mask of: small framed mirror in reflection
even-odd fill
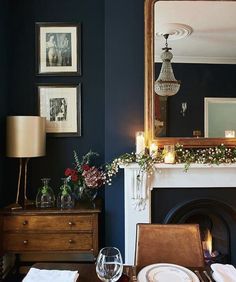
[[[213,98],[205,97],[204,102],[205,114],[204,112],[205,135],[205,137],[217,137],[234,138],[236,130],[236,98]]]

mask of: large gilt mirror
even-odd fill
[[[145,132],[148,143],[156,143],[160,146],[179,143],[187,147],[207,147],[223,144],[230,146],[236,146],[236,50],[236,1],[191,1],[145,0]],[[163,47],[171,47],[173,56],[171,64],[175,78],[181,81],[179,90],[174,94],[168,95],[157,90],[157,83],[163,64],[163,58],[161,54],[166,51]],[[165,34],[169,34],[166,39]]]

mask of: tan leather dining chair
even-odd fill
[[[137,224],[136,235],[135,262],[138,271],[145,266],[156,263],[171,263],[181,265],[187,267],[204,267],[204,259],[200,233],[198,224],[147,224]]]

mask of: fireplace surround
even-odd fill
[[[137,164],[133,164],[124,167],[125,173],[125,263],[130,264],[134,263],[134,251],[136,231],[136,224],[141,222],[148,223],[199,223],[202,234],[205,232],[206,228],[210,229],[213,239],[213,249],[221,254],[224,262],[236,264],[236,231],[236,164],[224,165],[210,165],[192,164],[187,172],[184,171],[184,165],[180,164],[166,165],[168,164],[157,164],[155,167],[155,173],[150,177],[143,176],[142,181],[142,187],[137,188],[138,184],[136,178],[140,172]],[[142,204],[137,206],[137,201]],[[137,198],[137,189],[139,192]]]

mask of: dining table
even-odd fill
[[[95,263],[58,263],[44,262],[42,263],[36,263],[31,266],[38,269],[55,270],[66,270],[77,271],[79,272],[79,276],[76,282],[97,282],[101,281],[98,277],[96,273],[96,267]],[[131,265],[124,265],[123,269],[123,273],[121,277],[118,281],[119,282],[133,282],[137,281],[137,278],[136,267]],[[206,265],[204,268],[188,268],[191,270],[198,276],[200,282],[214,282],[213,277],[212,279],[211,274],[210,267]]]

